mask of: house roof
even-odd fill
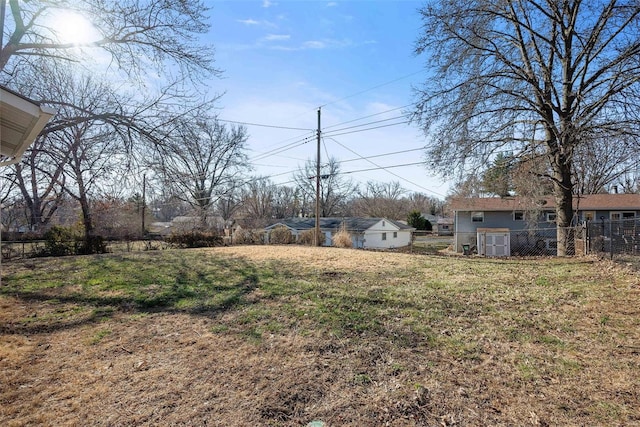
[[[0,162],[0,166],[10,165],[19,161],[23,153],[33,142],[49,120],[55,113],[54,109],[44,106],[0,85],[0,155],[5,156]]]
[[[413,230],[414,228],[397,221],[391,220],[384,218],[371,218],[349,217],[324,217],[320,219],[320,229],[338,230],[344,224],[348,231],[362,232],[369,229],[379,222],[383,220],[387,221],[395,226],[400,230]],[[294,218],[281,219],[265,228],[271,229],[279,225],[283,225],[296,230],[307,230],[315,228],[315,218]]]
[[[555,198],[551,197],[540,198],[535,204],[529,199],[519,197],[509,197],[505,198],[453,198],[450,204],[452,210],[457,211],[511,211],[526,210],[534,208],[552,210],[556,208]],[[640,210],[640,194],[596,194],[592,195],[573,196],[573,206],[575,210]]]

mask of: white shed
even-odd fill
[[[502,256],[510,256],[510,230],[507,228],[477,228],[477,241],[478,255],[499,257]]]

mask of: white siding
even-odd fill
[[[386,220],[382,220],[377,223],[365,231],[364,236],[364,248],[390,248],[401,247],[409,245],[411,241],[411,230],[401,230],[392,223]],[[383,241],[383,233],[386,233],[386,239]],[[398,234],[394,238],[394,232]]]

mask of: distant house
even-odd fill
[[[357,248],[374,248],[385,249],[407,246],[412,242],[412,234],[415,229],[398,221],[391,220],[384,218],[332,217],[328,218],[320,218],[320,229],[326,238],[322,246],[332,246],[333,236],[344,227],[352,235],[352,247]],[[297,241],[302,233],[315,228],[315,218],[291,218],[279,220],[265,228],[267,235],[276,227],[283,226],[289,229]]]
[[[534,204],[528,199],[516,197],[506,198],[459,198],[451,200],[450,207],[454,214],[454,247],[457,252],[464,252],[465,246],[476,247],[479,254],[490,255],[507,255],[523,246],[533,245],[539,249],[554,252],[556,245],[556,206],[554,198],[550,197],[540,199]],[[574,225],[586,221],[635,219],[640,217],[640,194],[596,194],[593,195],[574,196]],[[536,217],[532,220],[527,215],[531,212],[537,212]],[[529,232],[535,228],[535,233]]]
[[[154,222],[150,224],[149,231],[153,234],[163,236],[167,236],[174,234],[188,233],[202,229],[202,221],[200,217],[194,216],[176,216],[169,222]],[[224,230],[225,226],[225,221],[219,216],[212,216],[207,218],[207,227],[216,230]]]
[[[454,236],[454,222],[453,218],[439,218],[436,222],[435,230],[438,236]]]

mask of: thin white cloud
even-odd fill
[[[320,40],[309,40],[299,44],[293,45],[271,44],[266,46],[259,44],[255,47],[266,47],[271,50],[288,51],[319,50],[324,49],[343,49],[356,47],[376,43],[375,41],[369,40],[361,42],[355,42],[349,39],[322,39]],[[285,38],[279,39],[275,38],[270,40],[266,38],[260,41],[270,41],[274,42],[283,41]],[[291,40],[288,36],[286,40]]]
[[[287,34],[269,34],[263,39],[266,41],[281,41],[288,40],[292,37],[291,36]]]
[[[266,28],[270,28],[273,29],[278,28],[278,25],[272,22],[264,20],[260,20],[260,21],[250,18],[248,19],[242,19],[236,20],[236,22],[249,26],[258,26]]]
[[[303,49],[323,49],[327,47],[327,43],[317,40],[313,40],[305,42],[304,42],[302,46]]]
[[[269,7],[277,5],[277,3],[275,3],[269,0],[263,0],[263,2],[262,7],[265,8],[269,8]]]
[[[251,19],[246,19],[242,20],[237,20],[237,22],[247,25],[259,25],[260,23],[261,22]]]
[[[338,5],[338,3],[336,2],[330,2],[328,3],[327,3],[326,7],[334,7]]]

